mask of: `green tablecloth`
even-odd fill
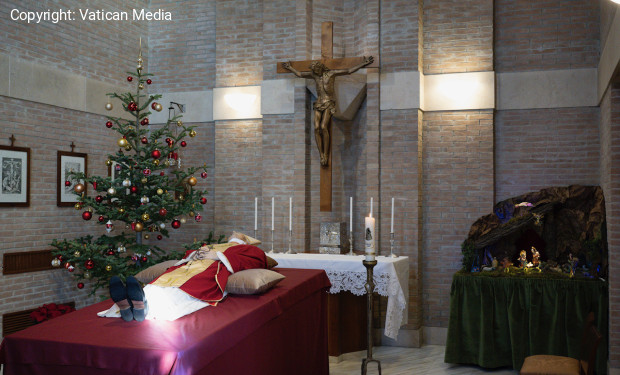
[[[445,362],[452,363],[475,364],[485,368],[510,367],[520,369],[526,356],[537,354],[551,354],[578,358],[585,317],[592,310],[595,315],[595,324],[603,336],[598,352],[596,370],[598,374],[606,374],[608,347],[608,291],[606,282],[597,280],[559,279],[523,277],[492,277],[479,274],[466,274],[456,273],[452,281],[449,325],[445,355]]]

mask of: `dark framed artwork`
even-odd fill
[[[28,207],[30,194],[30,148],[7,146],[0,146],[0,207]]]
[[[74,192],[74,186],[79,183],[84,183],[83,180],[77,181],[68,175],[72,172],[82,172],[85,176],[87,173],[87,154],[81,153],[58,151],[57,156],[57,206],[63,207],[70,206],[74,206],[77,201],[78,203],[78,196]],[[84,195],[86,192],[87,186],[84,184]]]

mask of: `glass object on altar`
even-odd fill
[[[338,222],[336,223],[321,223],[320,228],[320,238],[319,253],[324,254],[342,254],[348,252],[348,241],[347,226],[345,222]]]

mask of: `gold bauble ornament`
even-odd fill
[[[82,208],[82,204],[78,202],[78,203],[75,204],[74,207],[76,210],[80,210]]]
[[[83,184],[79,183],[74,186],[74,191],[79,194],[83,192],[85,190],[85,186]]]
[[[126,147],[128,144],[127,140],[124,138],[122,138],[117,141],[118,146],[122,148]]]
[[[143,238],[148,240],[150,237],[150,235],[149,234],[145,234],[144,236],[145,237]],[[150,227],[148,228],[150,232],[151,231],[152,231]]]
[[[182,200],[186,199],[185,198],[183,194],[179,194],[178,199],[182,201]]]
[[[166,160],[164,163],[165,166],[168,167],[170,166],[170,164],[169,160]]]
[[[128,151],[129,151],[133,148],[128,144],[129,145],[125,146],[125,150]]]
[[[192,129],[189,133],[190,138],[191,137],[195,137],[197,135],[196,131]]]
[[[90,279],[92,276],[90,272],[91,271],[85,271],[83,275],[84,278],[86,279]]]
[[[160,162],[159,159],[155,159],[153,162],[155,166],[159,166]]]
[[[119,208],[118,211],[119,213],[123,214],[125,211],[125,209],[123,208]]]
[[[185,218],[181,218],[180,220],[181,224],[185,224],[186,223],[186,219]]]
[[[145,221],[145,222],[150,220],[150,215],[148,213],[144,213],[142,216],[142,220]]]
[[[155,106],[155,108],[154,109],[159,112],[161,112],[163,108],[163,107],[160,103],[156,103]]]
[[[196,215],[195,214],[193,211],[192,211],[190,211],[188,215],[191,217]]]
[[[80,251],[78,251],[76,250],[73,255],[77,258],[80,257],[81,254]]]
[[[141,183],[146,184],[148,181],[149,180],[145,177],[144,176],[141,180]]]
[[[156,192],[157,192],[158,195],[162,195],[164,192],[164,190],[160,188],[158,188]]]
[[[183,126],[183,122],[180,120],[177,121],[177,126],[179,127]]]
[[[195,177],[191,176],[188,180],[187,182],[189,184],[187,185],[194,186],[196,185],[198,181]]]
[[[109,102],[105,104],[105,109],[109,111],[110,111],[114,108],[113,107],[112,103],[109,103]]]
[[[143,224],[141,222],[137,222],[134,227],[134,230],[137,232],[141,232],[144,228]]]
[[[144,85],[141,83],[139,83],[138,87],[140,90],[144,89]]]
[[[108,159],[108,161],[107,159],[105,163],[106,165],[107,166],[111,166],[113,162],[111,161],[113,160]]]
[[[105,270],[106,268],[106,271],[110,272],[112,270],[112,266],[110,265],[106,265]]]

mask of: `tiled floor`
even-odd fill
[[[486,370],[479,367],[458,365],[443,363],[445,346],[425,346],[421,348],[405,348],[384,346],[373,348],[373,358],[378,359],[381,363],[382,374],[389,375],[453,375],[476,374],[511,375],[517,375],[518,371],[510,369]],[[344,360],[338,363],[330,363],[330,375],[360,375],[362,359],[366,357],[366,350],[361,352],[349,353],[343,356]],[[378,374],[377,363],[369,363],[367,375]]]

